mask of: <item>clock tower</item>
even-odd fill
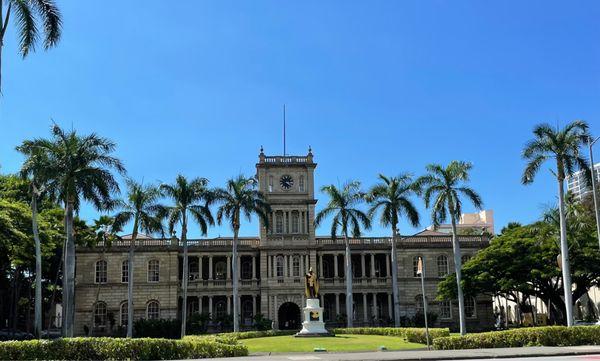
[[[261,221],[260,228],[261,246],[274,247],[305,247],[309,245],[314,245],[315,239],[314,221],[316,200],[314,196],[314,171],[317,164],[313,162],[313,155],[310,147],[307,156],[266,156],[261,148],[259,156],[259,161],[256,166],[260,192],[264,194],[272,209],[270,216],[269,214],[270,226],[268,230]]]

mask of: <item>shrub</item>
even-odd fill
[[[272,320],[271,320],[263,316],[261,313],[255,315],[253,319],[254,323],[254,327],[259,331],[266,331],[270,329],[271,329],[272,325]]]
[[[0,342],[0,360],[41,360],[45,359],[64,360],[111,360],[120,359],[143,360],[174,359],[188,359],[239,356],[244,356],[248,354],[248,350],[244,345],[237,343],[233,344],[221,343],[216,340],[206,339],[180,340],[158,339],[91,338],[73,338],[69,339],[16,341]]]
[[[334,334],[353,334],[376,335],[391,336],[402,337],[409,342],[420,343],[424,344],[427,343],[426,334],[426,330],[423,328],[337,328],[332,330]],[[441,337],[446,337],[450,335],[449,329],[439,328],[429,328],[430,341],[431,341]]]
[[[197,334],[206,333],[208,329],[209,321],[210,323],[211,318],[209,313],[194,313],[188,317],[186,328],[186,333],[191,334]]]
[[[237,332],[225,333],[210,335],[192,335],[184,337],[184,340],[208,339],[212,339],[222,343],[230,344],[235,343],[239,340],[255,338],[268,337],[290,335],[297,333],[297,331],[289,330],[270,330],[266,331],[257,331]]]
[[[435,349],[443,350],[460,349],[495,348],[523,347],[530,346],[565,346],[596,345],[600,345],[600,326],[581,326],[568,328],[564,326],[550,326],[548,327],[542,327],[528,328],[472,334],[464,336],[444,337],[435,339],[433,343]]]
[[[139,319],[135,321],[133,326],[134,330],[134,337],[139,338],[149,337],[152,338],[161,338],[176,339],[180,338],[181,330],[181,321],[177,319]]]

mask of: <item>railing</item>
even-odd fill
[[[199,288],[197,287],[206,288],[232,288],[232,279],[205,280],[195,279],[197,280],[192,280],[188,283],[189,287],[194,288]],[[251,288],[259,286],[259,280],[240,279],[239,284],[242,288]]]
[[[282,163],[286,164],[297,163],[303,164],[311,162],[307,156],[265,156],[264,159],[264,163]]]
[[[426,244],[451,244],[452,240],[452,236],[447,236],[412,236],[398,237],[397,241],[397,245]],[[360,238],[351,238],[348,240],[350,245],[391,245],[391,237],[362,237]],[[344,245],[345,241],[343,237],[341,237],[334,239],[330,237],[317,237],[316,240],[317,245]],[[464,243],[487,243],[488,241],[487,237],[483,236],[458,236],[459,242]]]
[[[233,238],[215,238],[211,239],[187,239],[188,246],[193,247],[232,247]],[[177,246],[175,245],[183,246],[183,244],[180,240],[171,238],[159,238],[155,239],[140,239],[136,240],[135,247],[154,246]],[[258,247],[260,244],[260,238],[245,237],[243,238],[238,238],[238,245],[241,246]],[[123,239],[111,242],[110,247],[130,247],[131,243],[131,239]],[[104,242],[97,242],[97,247],[104,247]]]

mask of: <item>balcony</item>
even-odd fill
[[[397,247],[419,247],[442,246],[451,246],[452,242],[452,235],[436,236],[399,236],[396,242]],[[350,238],[349,241],[350,246],[391,246],[391,237],[363,237],[359,238]],[[486,245],[489,243],[489,239],[484,236],[458,236],[460,244],[480,246]],[[330,237],[316,237],[316,244],[325,246],[329,245],[344,246],[345,244],[344,238],[341,237],[334,239]]]
[[[233,279],[226,279],[204,280],[195,279],[189,281],[188,286],[189,290],[215,290],[232,289]],[[260,285],[260,280],[240,279],[238,285],[240,290],[253,290],[257,289]]]

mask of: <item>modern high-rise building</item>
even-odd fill
[[[189,284],[187,301],[181,302],[182,248],[178,238],[159,239],[147,237],[137,239],[133,270],[128,269],[127,259],[130,240],[114,241],[110,248],[77,246],[76,257],[75,333],[81,335],[93,326],[95,335],[110,334],[112,329],[127,324],[127,283],[129,276],[134,278],[134,319],[179,318],[183,309],[189,313],[208,313],[214,321],[232,313],[232,278],[237,277],[239,281],[239,302],[242,328],[251,328],[254,316],[260,314],[272,320],[276,329],[299,329],[301,325],[301,310],[305,304],[303,276],[310,266],[316,271],[320,281],[320,296],[327,327],[344,326],[346,289],[344,238],[327,235],[316,236],[314,222],[316,202],[314,173],[317,166],[310,151],[304,156],[267,156],[261,150],[256,168],[258,183],[272,209],[269,229],[260,223],[257,236],[239,238],[238,273],[232,275],[232,237],[189,240]],[[454,269],[451,236],[424,232],[396,239],[401,318],[406,322],[423,310],[420,280],[417,270],[419,256],[425,260],[425,288],[430,312],[437,314],[434,326],[458,328],[458,306],[456,301],[436,301],[437,285]],[[393,323],[391,237],[362,237],[350,239],[353,287],[353,317],[355,326],[386,326]],[[467,325],[470,330],[490,329],[494,322],[491,296],[483,295],[465,297]],[[487,235],[459,236],[464,261],[489,244]]]
[[[588,184],[585,178],[584,171],[578,171],[567,177],[567,186],[568,192],[575,196],[575,198],[580,200],[586,195],[592,192],[591,184]],[[594,166],[594,173],[596,180],[596,185],[600,180],[600,163],[596,163]]]

